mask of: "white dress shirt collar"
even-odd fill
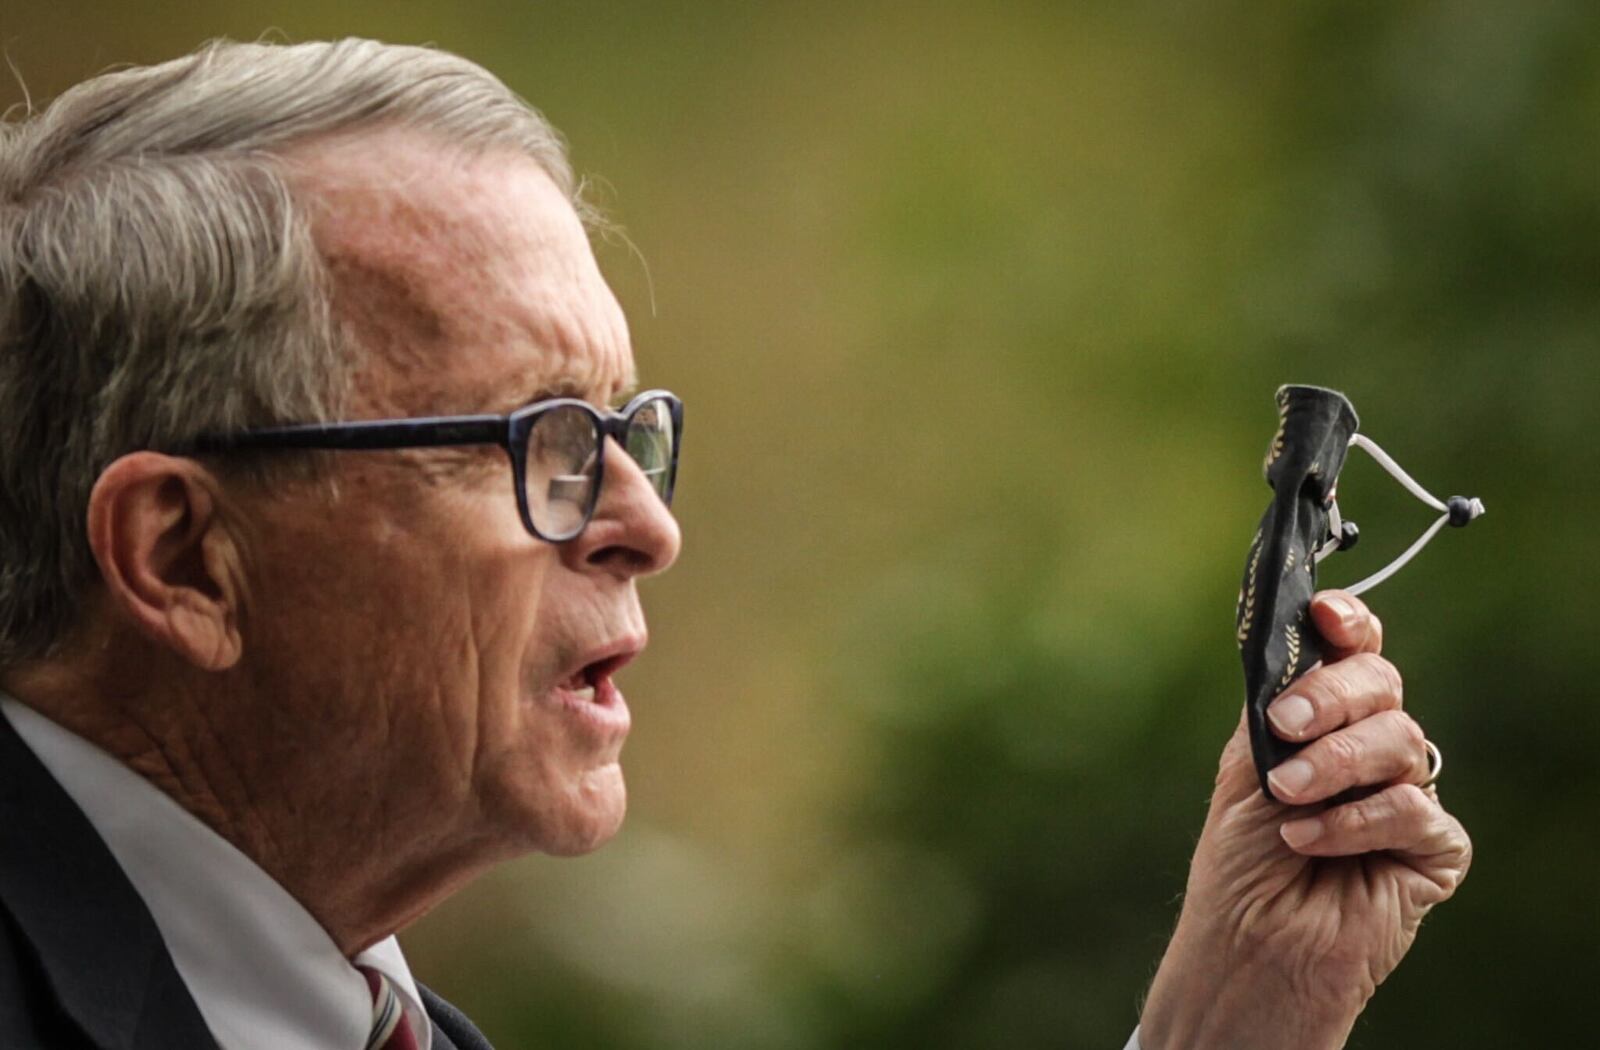
[[[106,753],[14,699],[0,693],[0,710],[30,749],[88,817],[151,912],[178,971],[222,1050],[364,1050],[371,1026],[374,1006],[365,980],[306,909],[248,857],[148,781]],[[392,935],[357,956],[354,963],[381,971],[396,986],[421,1050],[431,1050],[431,1030],[415,983],[396,939]]]

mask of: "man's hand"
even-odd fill
[[[1314,623],[1331,648],[1325,663],[1295,682],[1269,706],[1269,719],[1279,737],[1308,745],[1269,774],[1275,794],[1293,805],[1274,803],[1259,788],[1243,718],[1224,750],[1207,820],[1192,862],[1182,915],[1146,1002],[1139,1035],[1145,1050],[1311,1050],[1342,1046],[1366,1001],[1406,953],[1427,910],[1452,895],[1470,865],[1471,844],[1461,824],[1440,806],[1435,789],[1418,787],[1428,776],[1422,730],[1401,708],[1401,679],[1393,666],[1381,657],[1382,625],[1357,598],[1334,590],[1317,595],[1310,608]]]

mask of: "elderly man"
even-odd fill
[[[611,676],[646,644],[636,582],[674,562],[680,535],[669,510],[683,414],[671,393],[637,394],[626,323],[587,246],[581,204],[556,133],[483,70],[441,52],[352,41],[285,47],[221,44],[165,66],[112,73],[80,86],[0,139],[0,712],[0,1046],[310,1050],[487,1046],[467,1020],[413,980],[393,935],[491,865],[524,853],[581,854],[617,831],[626,799],[618,759],[630,717]],[[1312,610],[1335,655],[1273,707],[1279,732],[1308,746],[1273,775],[1285,808],[1260,794],[1241,733],[1227,747],[1180,921],[1132,1042],[1147,1049],[1338,1047],[1373,989],[1401,958],[1427,909],[1450,895],[1468,867],[1469,841],[1430,790],[1420,732],[1400,709],[1400,679],[1378,654],[1382,629],[1360,603],[1335,593]],[[1329,808],[1328,799],[1361,785],[1375,790]]]

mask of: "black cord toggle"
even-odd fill
[[[1448,524],[1453,527],[1463,527],[1469,524],[1482,511],[1477,511],[1475,505],[1477,501],[1461,496],[1452,496],[1447,500],[1448,516]]]

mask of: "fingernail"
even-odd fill
[[[1323,825],[1321,819],[1313,817],[1286,822],[1280,828],[1280,835],[1291,848],[1300,848],[1316,840],[1323,833]]]
[[[1341,622],[1348,622],[1353,618],[1355,609],[1345,598],[1335,595],[1328,595],[1323,599],[1323,603],[1334,612]]]
[[[1315,771],[1311,763],[1305,759],[1294,758],[1282,764],[1270,772],[1268,780],[1277,795],[1294,795],[1305,789],[1312,781]]]
[[[1278,699],[1269,706],[1267,714],[1270,721],[1281,733],[1292,736],[1298,736],[1312,724],[1315,714],[1313,706],[1306,698],[1296,695],[1290,695]]]

